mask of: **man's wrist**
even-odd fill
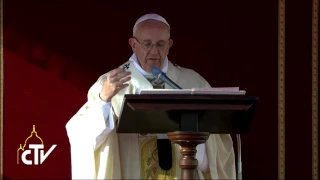
[[[109,98],[103,98],[101,97],[101,93],[99,93],[99,96],[100,100],[101,100],[107,103],[111,102],[111,99]]]

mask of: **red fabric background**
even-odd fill
[[[42,69],[27,62],[6,49],[4,49],[5,68],[4,109],[4,147],[3,151],[4,157],[4,175],[16,179],[28,178],[32,179],[51,178],[66,178],[70,177],[70,157],[68,153],[69,149],[69,145],[66,137],[65,124],[67,119],[71,117],[85,100],[86,93],[74,87],[69,83],[61,80],[51,75]],[[26,139],[31,133],[34,124],[39,136],[42,138],[46,152],[53,144],[57,144],[57,146],[44,162],[41,166],[25,166],[21,161],[17,166],[17,151],[19,144],[23,145]],[[27,143],[39,143],[40,141],[33,136]],[[29,159],[33,158],[33,154],[26,157]]]
[[[247,91],[249,95],[256,95],[260,98],[250,134],[242,136],[243,170],[243,178],[277,178],[277,149],[277,80],[277,28],[278,22],[277,13],[278,5],[276,1],[221,1],[196,1],[173,4],[166,0],[163,4],[146,1],[133,2],[99,1],[85,2],[59,1],[4,1],[4,8],[4,127],[4,175],[11,178],[71,178],[69,144],[64,126],[71,117],[86,100],[86,94],[88,89],[98,76],[114,68],[126,61],[132,53],[128,44],[128,39],[132,33],[132,26],[137,18],[146,13],[155,12],[164,16],[172,26],[172,36],[174,43],[168,59],[182,66],[194,69],[206,78],[212,86],[237,86]],[[20,164],[16,165],[16,151],[19,146],[32,131],[32,125],[36,125],[36,130],[47,146],[58,145],[42,166],[27,166]],[[310,172],[302,168],[302,176]]]

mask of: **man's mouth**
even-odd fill
[[[156,61],[160,59],[157,58],[149,58],[146,60]]]

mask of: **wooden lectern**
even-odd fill
[[[210,134],[233,134],[231,133],[241,134],[248,133],[249,131],[255,108],[258,98],[254,96],[238,95],[208,95],[152,94],[141,94],[139,95],[125,95],[120,116],[117,125],[117,133],[139,133],[143,134],[162,133],[167,133],[168,136],[172,143],[178,143],[181,147],[181,152],[182,157],[179,162],[181,170],[181,179],[195,179],[196,171],[198,164],[196,157],[196,145],[206,142]]]

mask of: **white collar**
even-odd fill
[[[132,61],[135,66],[141,74],[146,75],[152,75],[152,73],[147,72],[140,67],[142,66],[140,66],[138,61],[136,55],[133,53],[131,57],[130,56],[129,61]],[[167,73],[168,69],[168,58],[166,55],[162,69],[162,72]]]

